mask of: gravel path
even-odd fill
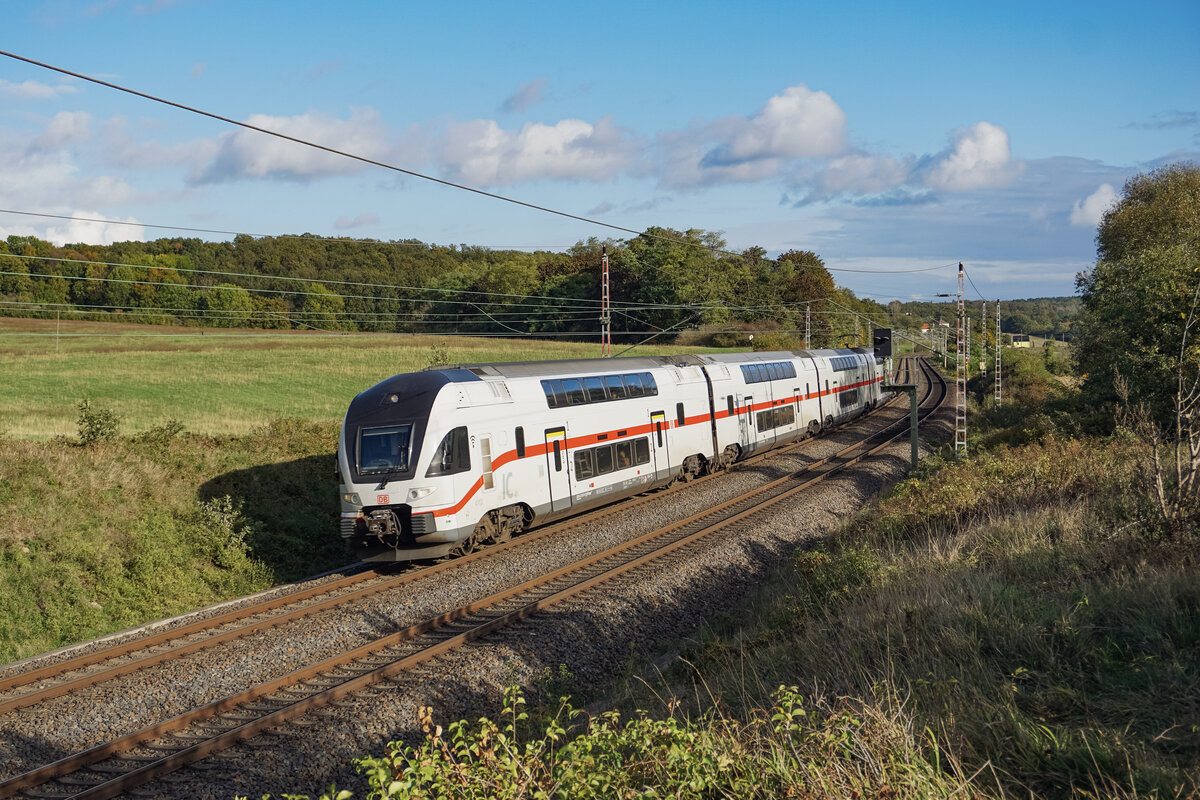
[[[714,613],[729,610],[799,543],[832,529],[907,471],[907,439],[885,453],[804,495],[803,505],[785,503],[752,536],[715,541],[660,569],[639,571],[636,579],[608,587],[439,660],[419,674],[390,683],[224,753],[219,757],[136,791],[136,796],[217,798],[301,791],[316,795],[333,780],[365,797],[365,786],[350,764],[355,757],[382,753],[387,742],[416,735],[416,709],[430,704],[439,723],[495,713],[502,689],[515,681],[531,687],[545,670],[556,672],[562,664],[574,675],[574,687],[585,695],[603,692],[633,665],[655,660]],[[853,435],[845,429],[809,443],[801,454],[782,455],[705,483],[669,491],[628,518],[611,519],[584,535],[556,536],[525,553],[521,547],[370,599],[353,607],[253,636],[218,649],[133,674],[75,695],[11,713],[0,719],[0,777],[10,777],[59,756],[92,746],[298,668],[533,577],[730,498],[840,449]],[[952,428],[952,418],[924,425],[923,438],[944,439]]]

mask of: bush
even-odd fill
[[[80,444],[87,447],[98,441],[113,441],[118,437],[120,418],[110,409],[94,405],[90,398],[84,397],[77,405],[79,416],[77,420]]]

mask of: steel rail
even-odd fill
[[[41,703],[106,681],[317,614],[337,606],[358,601],[450,569],[584,525],[590,526],[614,514],[624,513],[656,499],[656,494],[643,494],[608,505],[466,556],[404,573],[371,586],[345,593],[341,590],[380,576],[377,571],[371,570],[344,577],[332,582],[287,593],[176,628],[171,628],[149,636],[135,638],[39,668],[0,678],[0,694],[34,683],[85,670],[130,654],[150,650],[181,639],[267,614],[271,615],[230,630],[154,652],[108,668],[89,672],[49,686],[0,701],[0,714]],[[737,464],[739,468],[790,453],[807,446],[809,439],[805,439],[749,457]],[[682,485],[697,485],[720,476],[718,471]],[[324,594],[325,599],[309,605],[297,605]],[[270,613],[289,607],[293,609],[277,614]],[[880,409],[896,401],[891,397]]]
[[[778,495],[701,528],[630,561],[573,585],[420,651],[293,703],[256,720],[248,722],[74,796],[81,798],[109,797],[211,754],[318,707],[331,703],[468,641],[472,641],[657,558],[774,505],[888,445],[900,432],[879,444]],[[645,535],[521,585],[434,618],[348,652],[126,736],[0,783],[0,798],[75,771],[154,739],[290,687],[294,687],[385,649],[557,581],[683,529],[698,520],[719,515],[719,511],[746,502],[744,496]],[[750,495],[757,496],[839,458],[850,451],[865,447],[861,442],[793,474],[756,489]],[[867,440],[880,437],[882,432],[875,432]]]

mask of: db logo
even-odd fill
[[[382,505],[390,503],[390,496],[387,494],[378,494],[377,497],[377,503]]]

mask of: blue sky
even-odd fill
[[[843,286],[884,302],[954,290],[955,271],[903,272],[963,261],[983,296],[1003,299],[1074,294],[1074,275],[1093,263],[1095,224],[1130,176],[1176,160],[1200,161],[1200,2],[814,3],[577,3],[236,2],[232,0],[3,0],[2,50],[419,172],[639,231],[653,225],[722,231],[731,248],[812,249],[822,256]],[[242,129],[0,57],[0,208],[126,222],[273,234],[301,233],[508,247],[564,248],[584,238],[623,234],[473,195]],[[55,241],[104,242],[171,235],[167,230],[0,213],[0,235],[31,234]]]

